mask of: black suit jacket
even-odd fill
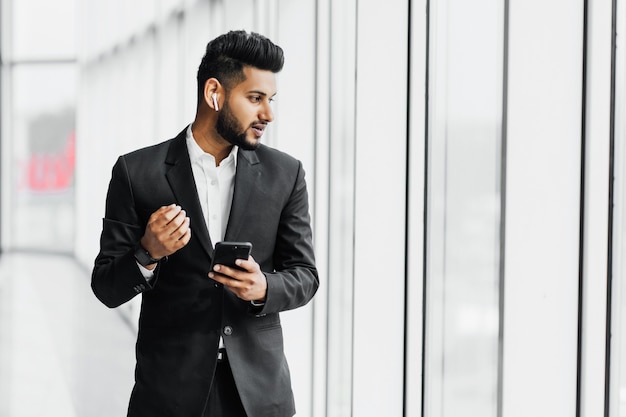
[[[201,416],[208,396],[216,362],[219,337],[223,336],[233,373],[244,407],[250,417],[291,417],[295,411],[289,372],[283,350],[283,338],[279,312],[305,305],[315,295],[319,282],[314,262],[307,192],[301,163],[286,154],[262,145],[255,151],[239,150],[231,211],[224,240],[248,241],[253,244],[252,254],[267,277],[267,299],[262,309],[254,307],[208,277],[213,250],[197,194],[183,130],[176,138],[120,157],[114,166],[108,192],[99,253],[92,273],[92,288],[96,296],[108,307],[118,307],[138,294],[143,293],[136,350],[137,361],[134,386],[129,407],[128,416]],[[137,266],[133,255],[151,214],[161,206],[178,203],[191,219],[191,240],[186,246],[158,265],[153,280],[147,283]]]

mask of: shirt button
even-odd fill
[[[224,335],[229,336],[232,334],[233,330],[231,326],[225,326],[223,330]]]
[[[216,182],[217,181],[213,180],[209,183],[213,186],[215,186]]]

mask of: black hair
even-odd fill
[[[258,69],[271,71],[277,73],[282,69],[284,62],[283,50],[265,37],[257,33],[240,30],[229,32],[219,36],[207,44],[206,51],[199,66],[197,75],[198,95],[198,101],[203,98],[205,82],[210,78],[216,78],[228,90],[246,79],[243,70],[244,66],[250,66]]]

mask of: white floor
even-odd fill
[[[108,309],[95,298],[90,287],[90,271],[79,265],[70,257],[23,253],[0,254],[0,416],[7,417],[100,417],[125,416],[127,403],[133,381],[135,332],[123,319],[118,311]]]

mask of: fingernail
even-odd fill
[[[219,271],[220,269],[220,265],[215,265],[214,268],[215,271]]]

